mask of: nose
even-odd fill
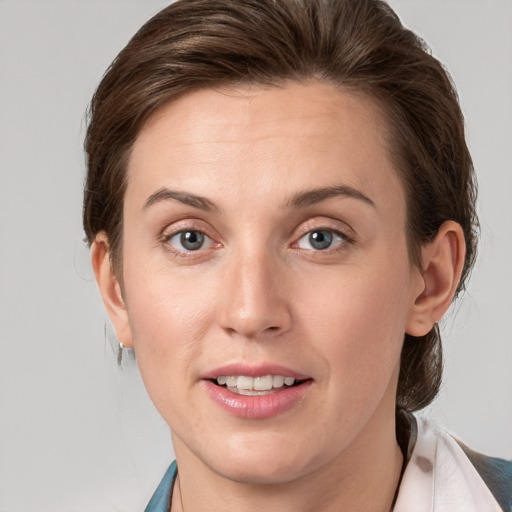
[[[262,251],[257,254],[253,252],[249,254],[245,253],[235,254],[225,264],[224,283],[225,285],[219,320],[221,327],[231,335],[237,335],[246,339],[261,340],[276,337],[289,330],[291,325],[291,305],[288,287],[286,285],[285,270],[271,253]]]

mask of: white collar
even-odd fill
[[[472,464],[454,439],[425,418],[417,418],[417,439],[411,456],[402,478],[394,512],[502,512],[501,508]]]

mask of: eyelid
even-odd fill
[[[350,242],[348,238],[342,233],[332,229],[328,229],[321,228],[317,229],[314,229],[307,232],[298,239],[294,244],[301,249],[306,250],[317,252],[329,253],[340,249],[344,245]],[[300,242],[310,236],[313,232],[330,232],[333,236],[333,245],[329,247],[324,249],[320,249],[300,247]],[[339,240],[335,240],[336,237]]]
[[[310,219],[303,223],[295,230],[295,233],[292,238],[297,241],[305,235],[313,231],[319,231],[324,230],[339,234],[341,236],[346,240],[353,243],[357,239],[356,234],[352,228],[346,223],[337,219],[336,219],[323,216],[312,219]]]
[[[216,237],[204,222],[197,219],[185,219],[165,227],[162,231],[159,237],[159,240],[166,250],[178,256],[191,256],[198,255],[213,248],[220,247],[220,243],[216,241]],[[173,237],[187,231],[191,231],[200,233],[210,240],[210,242],[207,247],[202,247],[195,251],[191,250],[177,248],[169,242]]]
[[[333,257],[346,251],[358,241],[357,234],[349,224],[337,217],[332,217],[320,214],[306,219],[295,229],[292,238],[292,243],[288,246],[293,250],[302,252],[302,254],[317,258]],[[301,246],[303,238],[316,231],[327,231],[341,238],[338,240],[333,240],[333,245],[322,249],[314,246],[308,247]],[[306,241],[304,243],[310,243]]]
[[[180,252],[187,253],[194,253],[198,252],[202,250],[206,250],[210,248],[214,242],[207,234],[195,229],[183,229],[173,234],[167,236],[165,240],[167,244],[171,245],[175,249]],[[170,241],[181,235],[188,232],[200,233],[204,237],[206,245],[202,245],[201,247],[196,250],[186,249],[187,248],[179,249]]]

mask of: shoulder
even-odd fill
[[[145,507],[145,512],[169,512],[173,486],[177,472],[177,466],[175,460],[169,467],[163,477],[146,508]]]
[[[408,462],[401,482],[398,502],[403,506],[396,508],[397,512],[410,509],[411,505],[421,496],[419,502],[430,507],[425,506],[425,510],[431,510],[453,512],[512,511],[512,461],[491,457],[475,452],[426,418],[409,415],[412,422]]]
[[[512,461],[488,456],[477,452],[473,450],[460,441],[456,439],[458,444],[500,505],[507,512],[512,511]]]

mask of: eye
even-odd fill
[[[297,246],[302,249],[320,251],[335,248],[341,245],[346,241],[344,236],[341,234],[332,230],[322,229],[311,231],[299,239]]]
[[[196,230],[183,230],[168,237],[166,241],[176,249],[181,252],[188,252],[197,251],[201,249],[205,249],[211,246],[212,241],[208,236],[201,232]]]

